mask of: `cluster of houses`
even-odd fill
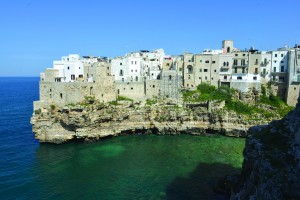
[[[222,43],[222,48],[217,50],[206,49],[202,52],[198,54],[186,53],[174,56],[166,55],[163,49],[158,49],[153,51],[143,50],[136,52],[129,53],[125,55],[111,59],[106,57],[80,56],[76,54],[71,54],[62,58],[60,61],[53,61],[53,68],[47,68],[44,73],[41,73],[40,88],[40,101],[35,102],[35,108],[39,108],[50,104],[61,105],[79,102],[87,96],[93,96],[99,100],[105,102],[115,100],[119,94],[137,100],[142,100],[156,96],[166,96],[172,98],[179,99],[181,89],[195,89],[198,84],[207,83],[217,87],[222,86],[227,86],[238,90],[242,93],[247,93],[254,90],[259,92],[261,89],[261,85],[269,85],[273,93],[279,96],[286,101],[288,105],[295,106],[299,95],[300,83],[300,45],[296,45],[291,48],[287,46],[270,51],[260,51],[253,48],[242,50],[235,48],[232,40],[224,40]]]

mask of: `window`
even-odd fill
[[[52,89],[50,89],[50,92],[52,92]]]
[[[153,88],[155,88],[155,85],[153,85]]]
[[[225,63],[224,61],[223,66],[226,66],[226,62]]]
[[[188,79],[191,79],[191,76],[189,74]]]
[[[80,67],[79,68],[80,70]]]
[[[120,76],[123,76],[123,70],[120,70]]]
[[[202,72],[202,69],[199,69],[199,72]]]
[[[193,73],[193,67],[190,65],[187,67],[189,75],[191,73]]]
[[[179,68],[179,71],[182,71],[182,68]]]
[[[130,71],[133,72],[133,70]]]
[[[208,69],[204,69],[204,72],[208,72]]]
[[[124,78],[122,78],[122,82],[124,82]]]
[[[243,68],[242,71],[242,73],[245,73],[245,68]]]
[[[134,71],[137,72],[137,70]]]
[[[255,65],[258,65],[258,59],[255,60]]]
[[[238,56],[238,54],[235,54],[235,56]]]
[[[205,80],[207,80],[207,76],[205,76]]]
[[[243,56],[246,56],[244,53]]]
[[[254,75],[253,80],[257,80],[257,77],[255,76]]]
[[[122,62],[119,64],[122,65]]]
[[[224,76],[224,80],[227,80],[227,76]]]
[[[212,61],[213,65],[215,62],[216,61]]]
[[[79,78],[83,78],[83,77],[82,73],[80,76],[79,74]]]
[[[63,94],[61,92],[60,94],[60,98],[62,99],[63,98]]]
[[[210,79],[213,80],[213,77]]]
[[[67,69],[69,70],[70,68],[68,65]]]
[[[201,80],[201,77],[198,78]]]
[[[279,77],[279,82],[284,82],[284,77]]]
[[[135,66],[137,63],[137,61],[135,61]]]
[[[276,72],[276,67],[274,67],[273,70],[273,72]]]
[[[235,73],[237,73],[237,67],[235,67]]]
[[[281,72],[284,72],[284,66],[281,66]]]
[[[133,87],[131,87],[131,90],[133,90]]]
[[[283,55],[285,54],[281,54],[281,57],[285,56]]]
[[[237,80],[242,80],[242,78],[243,77],[239,76],[238,75]]]
[[[206,60],[205,63],[209,63],[209,60]]]
[[[227,62],[226,65],[229,66],[229,62]]]
[[[137,82],[138,80],[138,76],[137,75],[135,79],[136,79]]]
[[[284,63],[283,59],[281,62],[282,63]]]
[[[264,76],[266,73],[266,69],[264,67],[263,72]]]
[[[255,68],[255,74],[258,74],[258,68]]]
[[[200,60],[200,63],[202,63],[202,60]]]
[[[75,80],[75,75],[72,74],[71,76],[71,80]]]
[[[236,66],[237,66],[238,60],[236,59],[234,59],[233,65]]]
[[[169,76],[169,80],[172,80],[172,76],[170,74]]]
[[[133,62],[135,61],[131,61],[131,64],[135,63]]]
[[[217,72],[217,70],[214,70],[214,72]]]
[[[277,54],[273,55],[276,57],[277,57]]]
[[[245,66],[245,59],[242,59],[241,61],[241,65],[244,66]]]

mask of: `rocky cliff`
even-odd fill
[[[123,102],[116,102],[108,104],[93,102],[86,103],[83,105],[73,105],[62,108],[55,108],[54,106],[48,109],[43,109],[33,114],[31,121],[36,138],[41,142],[60,143],[75,139],[88,141],[97,140],[103,137],[125,134],[153,133],[156,134],[192,134],[199,135],[209,133],[218,133],[230,136],[246,136],[248,128],[259,123],[268,123],[255,120],[247,120],[236,113],[224,110],[220,108],[220,104],[212,106],[212,109],[208,108],[206,104],[193,104],[181,106],[167,102],[161,101],[144,103],[134,103],[125,101]]]
[[[262,199],[266,200],[271,199],[300,199],[300,145],[300,103],[298,99],[298,103],[295,109],[289,113],[286,117],[281,120],[274,121],[266,126],[257,126],[249,129],[249,136],[246,141],[246,146],[244,150],[244,159],[242,172],[239,183],[231,195],[231,199]]]

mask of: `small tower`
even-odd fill
[[[223,51],[227,53],[231,53],[234,48],[233,45],[233,40],[223,40],[222,43],[222,47]]]

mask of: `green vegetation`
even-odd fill
[[[123,96],[118,96],[117,101],[129,101],[133,102],[134,100],[130,98]]]
[[[55,105],[50,105],[51,110],[55,110]]]
[[[235,92],[235,90],[225,86],[221,86],[221,87],[217,89],[216,87],[205,83],[204,83],[197,86],[197,90],[193,91],[189,91],[183,92],[183,95],[184,101],[197,102],[205,101],[210,100],[218,100],[223,101],[221,100],[230,101],[232,97]]]
[[[147,99],[146,101],[146,105],[150,105],[149,106],[153,105],[157,103],[157,100],[155,99]]]
[[[110,101],[109,103],[108,101],[109,105],[114,105],[115,106],[119,105],[118,101]]]
[[[187,91],[183,92],[183,98],[185,102],[201,102],[210,100],[221,101],[225,101],[225,109],[233,111],[239,114],[248,115],[259,114],[267,118],[271,118],[276,117],[278,113],[282,117],[286,115],[289,111],[294,108],[287,106],[283,100],[278,97],[271,94],[267,97],[267,88],[263,85],[261,89],[263,94],[261,97],[260,101],[253,105],[248,104],[234,98],[235,90],[225,86],[218,88],[217,87],[204,83],[197,86],[197,90],[193,91]],[[270,87],[268,83],[268,88]]]
[[[41,113],[41,109],[37,109],[39,110],[34,110],[34,113],[37,115]]]

